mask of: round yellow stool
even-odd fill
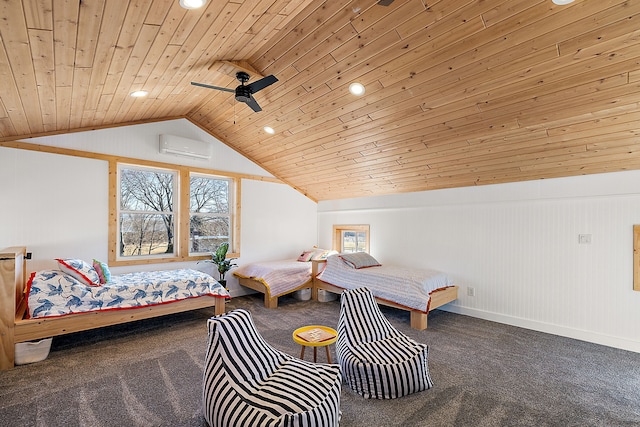
[[[299,328],[294,331],[292,335],[294,341],[302,346],[301,350],[300,359],[303,359],[306,347],[313,347],[314,351],[313,361],[317,362],[317,347],[325,347],[328,363],[332,363],[328,345],[335,343],[337,339],[337,331],[334,329],[326,326],[316,325],[311,325]]]

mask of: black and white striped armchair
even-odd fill
[[[271,347],[258,332],[248,311],[237,309],[208,320],[208,341],[203,382],[204,415],[208,424],[213,427],[247,426],[258,427],[325,427],[338,426],[340,418],[341,373],[338,365],[318,364],[304,361]]]
[[[392,399],[431,388],[433,384],[429,374],[428,363],[428,346],[415,341],[393,327],[381,311],[372,293],[366,288],[343,291],[341,298],[341,308],[338,325],[338,337],[336,345],[336,353],[345,381],[352,390],[366,398]]]

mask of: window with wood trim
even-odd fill
[[[176,234],[175,223],[176,216],[174,210],[176,206],[175,199],[177,194],[178,176],[176,171],[157,168],[146,168],[129,165],[121,165],[119,169],[119,206],[117,218],[118,222],[118,257],[122,259],[133,259],[139,257],[175,257],[175,238]]]
[[[190,229],[189,254],[198,254],[214,252],[222,243],[227,242],[232,247],[232,240],[233,218],[231,208],[233,204],[233,181],[227,178],[191,173],[190,178]]]
[[[116,178],[112,180],[111,190],[110,241],[111,248],[109,261],[118,265],[179,261],[202,259],[214,251],[222,242],[229,242],[230,249],[234,247],[236,201],[236,178],[214,175],[199,171],[195,172],[184,166],[166,167],[118,163],[116,169]]]
[[[347,252],[369,252],[370,232],[369,225],[333,225],[333,249],[342,253]]]

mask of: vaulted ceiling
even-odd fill
[[[386,7],[373,0],[210,0],[203,9],[185,10],[174,0],[7,0],[0,2],[0,142],[50,134],[180,117],[185,117],[314,200],[322,200],[530,180],[640,168],[640,0],[579,0],[561,7],[548,0],[396,0]],[[190,85],[192,81],[233,89],[239,84],[234,75],[239,70],[249,71],[251,82],[273,73],[279,81],[254,95],[263,110],[256,113],[227,92]],[[358,98],[347,91],[350,82],[364,83],[367,92]],[[131,91],[148,90],[146,98],[132,98]],[[267,134],[262,127],[271,126],[276,134]]]

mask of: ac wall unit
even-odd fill
[[[211,144],[207,142],[179,137],[178,136],[161,134],[159,137],[159,151],[163,154],[172,154],[192,158],[205,159],[207,160],[211,158]]]

